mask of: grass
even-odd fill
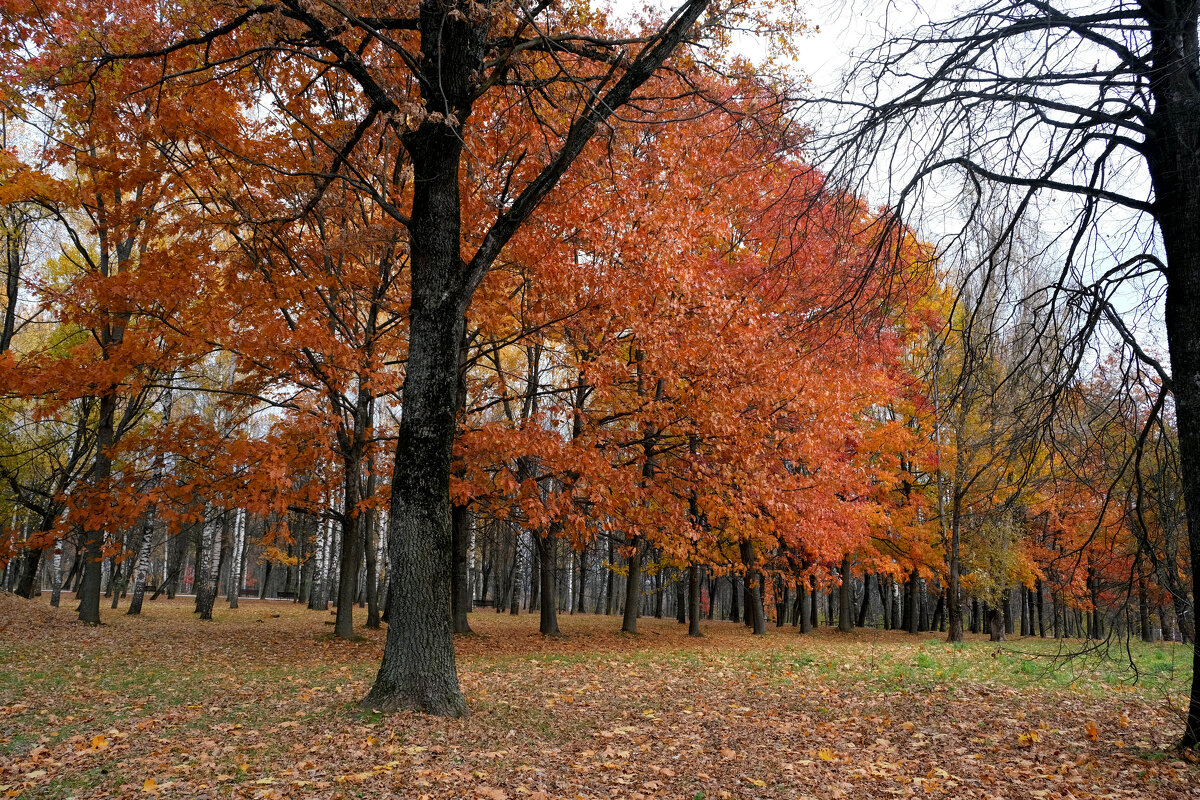
[[[383,634],[370,630],[351,643],[330,637],[325,615],[285,603],[243,601],[240,610],[219,609],[212,624],[193,620],[188,601],[149,603],[141,619],[106,610],[102,628],[79,628],[67,610],[0,597],[0,794],[27,798],[403,796],[507,798],[724,797],[1064,796],[1109,791],[1135,797],[1193,797],[1198,770],[1169,749],[1182,724],[1176,714],[1190,682],[1191,651],[1175,644],[1139,644],[1067,657],[1085,644],[1017,638],[999,647],[978,636],[952,646],[939,637],[877,631],[799,633],[788,626],[754,638],[739,624],[707,623],[701,641],[671,620],[642,619],[638,637],[622,636],[616,617],[563,615],[561,640],[539,637],[536,616],[478,613],[470,621],[480,634],[458,640],[460,678],[472,712],[466,720],[440,720],[416,714],[377,715],[358,708],[379,663]]]

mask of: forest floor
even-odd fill
[[[638,637],[621,636],[618,617],[562,615],[563,639],[540,638],[535,615],[471,614],[475,636],[458,639],[460,677],[472,714],[461,721],[359,710],[380,658],[383,634],[370,630],[356,643],[333,639],[330,616],[286,602],[243,600],[239,610],[217,608],[212,624],[192,619],[190,598],[148,603],[141,619],[106,609],[99,629],[77,626],[67,595],[61,609],[4,595],[0,600],[0,796],[39,798],[477,798],[484,800],[599,798],[1117,798],[1200,798],[1200,768],[1171,751],[1190,678],[1190,649],[1175,645],[1135,645],[1132,654],[1141,678],[1134,683],[1123,643],[1106,654],[1059,661],[1055,642],[1016,638],[999,647],[978,636],[952,647],[938,636],[874,631],[804,635],[787,626],[753,638],[741,624],[705,623],[705,639],[693,640],[674,620],[641,619]]]

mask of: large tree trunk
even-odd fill
[[[388,541],[392,598],[389,605],[389,628],[381,668],[363,705],[378,709],[418,709],[445,716],[461,716],[468,710],[458,685],[450,604],[453,550],[450,517],[449,482],[456,417],[457,383],[465,314],[474,289],[486,269],[579,154],[598,127],[650,77],[684,37],[708,4],[702,0],[689,0],[654,43],[646,48],[589,112],[572,123],[562,149],[496,222],[467,267],[462,256],[462,208],[459,193],[459,170],[463,149],[462,131],[477,95],[487,56],[487,28],[466,5],[423,0],[418,4],[421,92],[429,114],[400,137],[412,163],[412,201],[408,221],[410,282],[409,339],[394,467]],[[395,101],[374,90],[372,100],[394,111]]]
[[[696,564],[691,564],[688,569],[688,613],[689,627],[688,636],[693,637],[699,637],[703,636],[700,626],[700,603],[701,599],[700,588],[700,571],[702,567]]]
[[[1197,2],[1167,4],[1145,0],[1141,4],[1153,21],[1150,38],[1150,90],[1155,103],[1146,138],[1146,157],[1154,193],[1155,210],[1168,266],[1165,318],[1175,400],[1182,482],[1187,516],[1193,590],[1200,575],[1200,313],[1200,180],[1200,47],[1197,36]],[[1200,648],[1193,648],[1193,675],[1187,722],[1181,745],[1191,748],[1200,743]],[[1195,608],[1190,604],[1180,622]]]
[[[637,535],[630,539],[631,552],[629,556],[626,589],[626,600],[621,631],[626,633],[637,634],[637,623],[641,601],[641,565],[642,551],[640,539]]]
[[[381,710],[414,709],[454,718],[468,713],[459,685],[455,660],[451,603],[453,552],[449,483],[456,414],[460,348],[464,331],[463,265],[460,253],[460,206],[458,174],[462,143],[458,131],[448,125],[428,119],[403,137],[414,166],[410,259],[412,294],[409,315],[409,345],[394,466],[388,534],[390,591],[388,631],[382,664],[363,706]],[[436,30],[446,19],[431,3],[421,5],[422,40],[436,48]],[[468,53],[447,53],[447,58],[467,59]]]
[[[557,523],[552,523],[544,536],[536,537],[537,551],[540,564],[540,580],[539,593],[540,621],[539,630],[542,635],[555,636],[560,634],[557,617],[557,586],[555,565],[557,557],[556,549],[557,531],[561,526]]]
[[[853,631],[853,614],[851,598],[851,581],[852,577],[850,556],[845,554],[841,567],[841,582],[839,588],[839,615],[838,628],[839,632],[848,633]]]

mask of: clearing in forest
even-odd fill
[[[1055,642],[1017,638],[1000,647],[974,637],[955,647],[939,636],[867,631],[802,635],[787,626],[757,638],[735,623],[705,623],[705,639],[694,640],[673,620],[642,619],[638,637],[620,636],[616,617],[562,615],[563,639],[540,638],[533,615],[472,614],[471,624],[480,635],[457,640],[460,673],[472,715],[450,721],[409,713],[382,716],[358,709],[379,662],[383,634],[368,631],[359,642],[341,642],[330,635],[332,617],[285,602],[244,601],[240,610],[216,610],[212,624],[192,621],[190,598],[149,603],[142,619],[106,611],[102,628],[79,627],[67,602],[59,610],[5,596],[0,608],[0,795],[27,798],[377,798],[787,798],[1191,798],[1200,784],[1200,767],[1180,759],[1169,747],[1182,726],[1170,708],[1185,701],[1191,650],[1172,644],[1134,646],[1142,680],[1131,686],[1128,664],[1091,658],[1057,664],[1027,654],[1055,652]]]

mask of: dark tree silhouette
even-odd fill
[[[1058,268],[1046,284],[1032,289],[1040,327],[1056,350],[1028,354],[1049,363],[1041,413],[1051,415],[1063,390],[1074,380],[1098,336],[1116,337],[1174,395],[1188,523],[1192,582],[1200,572],[1200,151],[1200,53],[1197,30],[1200,3],[1163,0],[1112,0],[1108,3],[1061,6],[1039,0],[993,0],[945,21],[928,23],[905,35],[892,35],[861,58],[849,73],[847,92],[833,100],[843,112],[830,130],[829,168],[846,177],[891,181],[891,224],[917,224],[920,212],[938,214],[937,228],[952,229],[940,243],[945,255],[964,243],[972,221],[998,207],[981,199],[1003,197],[999,235],[974,268],[986,272],[1030,219],[1038,225],[1057,256]],[[1171,374],[1138,339],[1139,325],[1120,311],[1137,292],[1145,293],[1141,311],[1162,299]],[[1190,705],[1182,747],[1200,743],[1200,656],[1197,650]],[[956,199],[966,186],[967,203]]]

